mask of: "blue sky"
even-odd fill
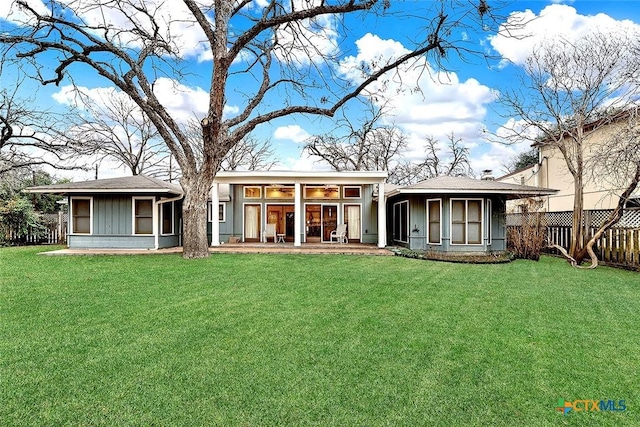
[[[471,149],[472,166],[477,175],[484,169],[493,169],[497,175],[504,171],[504,165],[517,153],[528,149],[527,143],[509,147],[483,140],[483,128],[496,133],[507,119],[499,114],[496,97],[515,81],[514,76],[528,52],[545,38],[579,36],[599,28],[604,31],[631,30],[640,27],[640,6],[636,0],[618,1],[577,0],[573,1],[515,1],[507,5],[500,14],[534,18],[524,31],[530,36],[524,39],[506,38],[490,33],[477,34],[460,32],[453,37],[467,39],[468,47],[493,55],[497,60],[488,62],[479,57],[467,57],[465,62],[454,59],[448,64],[449,71],[435,79],[409,66],[401,70],[404,81],[418,82],[421,91],[411,93],[399,92],[393,84],[384,89],[378,88],[389,100],[390,113],[384,121],[397,125],[407,136],[411,144],[405,155],[410,158],[419,158],[424,137],[431,135],[442,140],[452,132]],[[385,20],[383,26],[354,19],[347,21],[350,29],[348,37],[338,39],[339,28],[329,20],[325,24],[330,36],[316,40],[319,48],[337,52],[342,61],[339,71],[343,76],[356,82],[358,78],[352,65],[381,56],[394,56],[409,47],[408,29],[420,27],[421,22],[414,20]],[[324,168],[301,154],[304,139],[311,135],[329,131],[335,126],[332,120],[296,116],[275,121],[256,130],[255,136],[261,139],[270,138],[280,161],[278,168],[303,170]],[[172,104],[172,113],[181,118],[203,116],[207,103],[208,81],[198,78],[198,69],[207,77],[211,62],[206,60],[207,52],[202,49],[190,49],[186,56],[191,58],[194,77],[181,81],[176,92],[175,82],[163,79],[155,86],[160,96]],[[73,77],[98,102],[113,92],[108,83],[87,72]],[[67,87],[63,86],[39,89],[39,103],[60,107],[72,103]],[[227,113],[232,114],[242,107],[242,99],[229,91]],[[0,5],[0,19],[16,20],[8,1]],[[182,29],[184,46],[195,47],[199,36]],[[101,172],[102,177],[122,175],[125,171],[106,164]],[[357,116],[360,112],[360,103],[347,105],[347,114]],[[90,179],[93,173],[73,173],[73,180]],[[264,0],[255,0],[253,7],[259,8]],[[429,2],[416,2],[424,7]],[[424,60],[421,67],[430,67]],[[330,33],[336,28],[335,38]],[[57,174],[69,177],[68,173]],[[511,62],[501,61],[508,58]]]

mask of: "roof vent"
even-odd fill
[[[492,170],[490,169],[486,169],[482,171],[482,175],[481,178],[483,180],[495,180],[494,175],[493,177]]]

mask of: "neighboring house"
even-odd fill
[[[406,247],[413,250],[422,250],[444,252],[500,252],[506,250],[505,206],[508,200],[530,197],[540,197],[553,194],[556,190],[499,182],[489,178],[481,180],[464,177],[441,176],[423,181],[410,186],[389,188],[386,193],[388,214],[388,237],[390,244]]]
[[[508,211],[517,212],[536,210],[550,212],[564,212],[573,210],[574,195],[574,186],[573,177],[569,172],[562,154],[557,148],[546,144],[534,144],[539,150],[539,163],[513,172],[496,179],[501,182],[537,186],[535,187],[559,189],[557,193],[544,196],[538,199],[524,200],[509,204]],[[597,170],[592,158],[602,150],[603,142],[616,137],[616,133],[625,123],[626,116],[622,116],[620,120],[593,130],[589,126],[585,126],[586,142],[586,147],[584,155],[585,164],[584,179],[584,210],[601,210],[612,209],[617,205],[619,196],[624,190],[626,183],[615,183],[611,176],[605,176]],[[638,206],[640,201],[640,192],[636,191],[633,197],[632,205]]]
[[[505,251],[505,202],[513,198],[551,195],[554,190],[462,177],[439,177],[404,187],[386,184],[386,172],[355,172],[229,171],[216,174],[208,208],[208,236],[212,246],[231,241],[250,242],[272,241],[291,242],[295,247],[305,243],[333,243],[332,232],[341,224],[346,224],[346,239],[351,243],[375,244],[379,247],[398,245],[414,249],[460,252]],[[68,196],[70,209],[69,248],[137,248],[154,249],[181,245],[181,188],[177,185],[142,176],[30,187],[27,192],[64,194]],[[385,196],[380,204],[380,194]]]
[[[140,175],[122,178],[104,179],[82,182],[57,184],[28,188],[25,192],[59,194],[68,196],[69,214],[69,222],[67,244],[69,248],[103,248],[154,249],[179,246],[181,234],[180,223],[183,192],[181,186],[145,176]]]

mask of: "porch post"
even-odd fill
[[[219,185],[217,182],[213,182],[211,193],[212,210],[211,225],[212,236],[211,239],[211,246],[220,246],[219,220],[218,216],[219,208]]]
[[[385,186],[384,181],[381,181],[378,185],[378,247],[383,249],[386,245],[386,213]]]
[[[295,196],[294,209],[294,246],[301,246],[301,237],[302,227],[301,218],[305,215],[302,211],[301,194],[301,186],[300,182],[296,181],[294,191]]]

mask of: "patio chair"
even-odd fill
[[[331,241],[332,243],[335,238],[337,243],[348,243],[347,232],[347,225],[345,224],[339,224],[335,230],[331,231],[330,236],[330,243]]]
[[[276,230],[276,224],[266,224],[265,228],[263,232],[263,243],[267,243],[269,238],[273,238],[273,242],[276,243],[277,239]]]

